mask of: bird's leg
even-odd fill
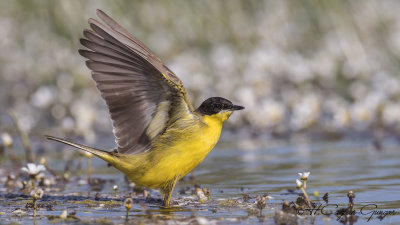
[[[170,201],[173,190],[177,181],[178,181],[178,177],[173,177],[175,178],[171,180],[162,188],[163,196],[163,207],[170,207]]]

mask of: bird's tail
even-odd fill
[[[99,157],[107,162],[112,164],[117,160],[115,156],[110,152],[90,147],[75,143],[70,141],[55,137],[47,135],[44,136],[47,138],[47,139],[63,143],[70,146],[80,149],[93,154]]]

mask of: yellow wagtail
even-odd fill
[[[81,44],[86,48],[79,50],[80,55],[88,59],[86,63],[87,67],[92,70],[92,75],[109,109],[117,146],[113,151],[105,151],[85,146],[51,136],[45,136],[49,139],[57,141],[91,153],[101,158],[128,176],[130,180],[141,186],[161,189],[163,196],[163,205],[169,207],[171,195],[177,181],[194,169],[209,153],[219,140],[223,123],[227,120],[234,110],[241,110],[245,107],[232,104],[229,100],[219,97],[213,97],[206,100],[195,110],[188,99],[184,86],[177,76],[162,63],[160,59],[140,41],[101,10],[97,10],[97,15],[104,23],[90,18],[88,22],[92,30],[84,30],[83,34],[86,39],[80,39]]]

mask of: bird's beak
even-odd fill
[[[232,110],[241,110],[245,108],[245,107],[237,105],[233,105]]]

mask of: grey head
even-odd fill
[[[204,115],[212,115],[218,113],[222,111],[230,111],[241,110],[245,108],[243,106],[235,105],[230,101],[224,98],[220,97],[211,97],[204,101],[196,110],[196,112],[198,112]]]

